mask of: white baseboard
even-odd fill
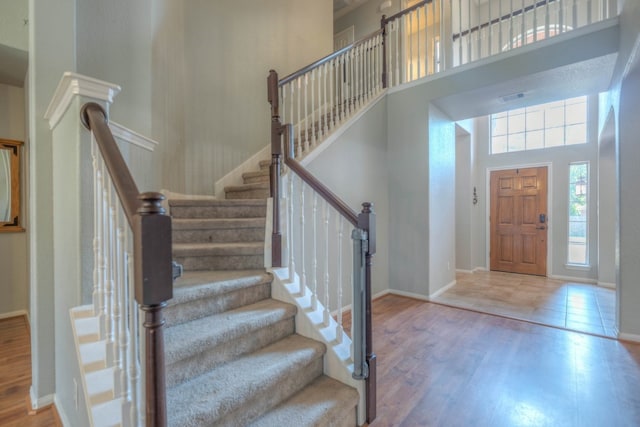
[[[36,397],[33,387],[31,385],[29,395],[31,408],[34,410],[38,410],[54,404],[55,396],[54,394],[50,394],[39,398]]]
[[[559,280],[569,281],[574,282],[588,284],[597,284],[597,281],[593,279],[578,277],[559,275],[548,275],[547,277],[552,279]]]
[[[410,292],[403,291],[391,289],[387,293],[394,295],[401,296],[424,301],[429,301],[429,297],[424,295]]]
[[[475,267],[473,270],[473,272],[485,272],[490,271],[487,268],[483,267]]]
[[[597,287],[598,286],[611,289],[616,289],[617,287],[615,283],[602,282],[598,281],[597,283]]]
[[[619,332],[618,335],[618,339],[626,341],[636,342],[640,342],[640,335],[636,334],[631,334]]]
[[[62,406],[59,402],[56,395],[53,399],[53,403],[55,406],[55,410],[58,416],[59,417],[63,427],[67,427],[67,426],[71,427],[71,424],[68,417],[64,411]]]
[[[372,301],[383,297],[390,294],[392,292],[388,289],[387,289],[372,295]]]
[[[26,310],[16,310],[18,311],[14,311],[5,313],[0,313],[0,320],[15,317],[24,316],[26,317],[28,322],[29,322],[29,318],[28,313]]]
[[[456,273],[469,274],[473,274],[474,272],[474,270],[457,269],[456,268]]]
[[[429,299],[437,298],[439,296],[451,288],[456,285],[457,281],[455,280],[453,280],[453,281],[446,285],[442,288],[438,290],[432,294],[429,295]]]

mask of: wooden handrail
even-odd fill
[[[81,119],[83,124],[86,128],[94,133],[98,146],[104,159],[105,163],[114,183],[115,188],[121,201],[127,220],[133,229],[133,218],[141,203],[138,199],[139,191],[135,182],[118,148],[115,140],[108,125],[106,113],[98,103],[90,102],[83,105],[81,112]]]
[[[285,154],[285,164],[303,180],[307,184],[312,188],[339,213],[349,221],[354,227],[358,227],[358,213],[351,208],[341,199],[298,162],[293,156],[294,144],[292,128],[292,124],[286,124],[284,128],[285,141],[287,141],[288,149]]]
[[[172,247],[171,218],[166,215],[161,203],[164,197],[161,193],[154,192],[140,193],[109,128],[106,111],[98,103],[86,103],[81,110],[81,120],[85,127],[92,132],[114,186],[128,222],[133,232],[134,276],[135,299],[145,313],[145,362],[145,418],[147,427],[166,427],[167,423],[164,345],[163,330],[164,322],[162,310],[173,295]]]
[[[428,4],[433,2],[433,0],[424,0],[391,16],[389,17],[384,16],[382,17],[382,21],[383,25],[396,19],[404,15],[408,14],[421,7],[424,5]]]
[[[281,86],[292,81],[293,80],[326,63],[338,57],[352,49],[383,33],[383,29],[379,29],[341,49],[330,54],[286,76],[279,81],[278,85]]]
[[[504,15],[500,17],[476,26],[464,31],[452,35],[452,41],[456,41],[457,39],[478,31],[489,26],[496,24],[513,17],[518,16],[540,7],[556,2],[558,0],[540,0],[538,2]]]

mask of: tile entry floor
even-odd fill
[[[430,301],[468,309],[583,332],[611,337],[617,337],[615,322],[615,290],[593,285],[519,274],[480,271],[472,273],[456,273],[456,285]]]

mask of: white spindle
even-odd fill
[[[318,71],[318,68],[313,68],[311,72],[305,75],[310,75],[311,85],[311,99],[310,126],[307,126],[307,135],[310,131],[312,135],[307,137],[308,142],[305,146],[305,151],[308,151],[310,146],[316,147],[316,133],[315,129],[316,125],[316,111],[317,109],[315,99],[316,101],[316,75]],[[305,109],[305,115],[307,113]]]
[[[92,152],[94,176],[94,237],[93,241],[94,261],[94,268],[93,277],[94,283],[93,294],[94,314],[99,317],[99,324],[103,324],[102,318],[104,316],[102,303],[104,299],[102,281],[102,250],[101,252],[102,244],[101,201],[102,175],[100,165],[100,159],[98,155],[96,143],[92,135]],[[101,337],[104,337],[102,330]]]
[[[521,37],[520,35],[521,40],[520,45],[519,47],[523,47],[527,44],[526,27],[525,23],[526,25],[525,4],[525,0],[522,0],[522,4],[521,23]]]
[[[414,69],[413,60],[413,37],[409,35],[409,47],[408,51],[409,57],[409,64],[408,81],[412,81],[413,79],[413,67]],[[412,14],[408,14],[409,28],[409,32],[405,33],[406,34],[410,34],[413,28],[413,16]]]
[[[488,56],[492,56],[492,36],[493,28],[492,19],[493,21],[492,13],[492,9],[491,7],[492,1],[488,1],[488,20],[487,22],[489,23],[488,30]]]
[[[558,28],[556,34],[564,32],[564,28],[565,24],[564,19],[564,7],[563,0],[557,0],[558,2]]]
[[[459,36],[458,42],[459,52],[458,65],[462,65],[463,64],[463,60],[462,45],[463,44],[462,31],[463,26],[462,25],[462,0],[458,0],[458,16],[459,14],[458,25],[459,29],[458,33],[460,37]]]
[[[327,137],[330,126],[331,115],[331,105],[328,98],[329,98],[327,90],[327,79],[330,79],[329,85],[329,89],[331,86],[332,68],[333,62],[334,61],[324,64],[323,79],[323,88],[322,92],[323,96],[323,104],[322,102],[323,110],[323,136]]]
[[[279,87],[278,89],[280,97],[281,103],[281,110],[280,108],[281,119],[282,123],[291,123],[291,120],[288,118],[287,113],[288,113],[286,109],[287,97],[286,87]]]
[[[297,122],[299,130],[299,136],[297,144],[297,157],[301,157],[302,153],[303,135],[305,131],[304,129],[303,122],[301,114],[301,105],[302,99],[301,101],[302,95],[301,97],[302,89],[302,76],[296,79],[298,83],[297,98]]]
[[[132,337],[128,360],[129,362],[129,375],[131,383],[131,404],[130,411],[131,425],[134,426],[142,425],[143,421],[142,402],[143,402],[142,387],[142,374],[140,366],[141,350],[140,342],[141,338],[139,324],[139,312],[138,305],[135,299],[133,257],[131,253],[127,253],[128,277],[129,311],[130,315],[128,319],[130,332],[130,336]]]
[[[421,76],[421,47],[420,43],[421,37],[420,32],[421,34],[420,27],[420,9],[415,10],[416,20],[416,40],[417,68],[416,79],[419,79]]]
[[[405,17],[401,18],[399,23],[394,23],[395,27],[395,40],[396,44],[395,49],[395,67],[396,85],[400,85],[404,78],[404,73],[400,71],[402,71],[401,66],[404,67],[403,63],[401,60],[400,37],[401,31],[406,28],[405,21]]]
[[[471,59],[472,39],[472,35],[471,31],[472,25],[471,0],[468,0],[468,7],[467,9],[468,21],[467,48],[467,61],[465,62],[471,62],[472,58]]]
[[[545,39],[549,39],[549,32],[551,23],[550,22],[550,15],[549,0],[546,0],[545,5]]]
[[[334,101],[335,101],[334,96],[335,92],[334,88],[338,87],[335,81],[336,74],[335,73],[339,64],[339,57],[331,61],[330,69],[331,69],[330,75],[329,86],[329,111],[330,115],[329,122],[329,128],[332,129],[336,127],[336,117],[338,113],[338,109]]]
[[[309,100],[308,92],[309,86],[309,73],[304,74],[304,98],[303,102],[304,106],[304,147],[302,152],[307,152],[309,149],[310,136],[309,134],[310,130],[309,121],[309,114],[308,110]]]
[[[575,0],[573,0],[572,9],[572,28],[574,29],[578,28],[579,23],[578,22],[578,10],[577,1]]]
[[[343,327],[343,313],[342,309],[343,305],[343,289],[342,291],[343,281],[342,256],[343,236],[343,218],[340,214],[339,220],[337,222],[337,242],[338,246],[337,263],[337,274],[338,278],[337,289],[337,306],[338,310],[337,317],[336,338],[338,343],[342,343]]]
[[[592,22],[592,0],[587,0],[587,25],[590,25]]]
[[[509,49],[513,49],[514,45],[514,31],[513,27],[514,27],[513,21],[514,17],[513,12],[513,0],[510,0],[510,9],[509,30]]]
[[[318,282],[317,278],[318,272],[317,247],[318,243],[317,238],[317,210],[318,198],[317,193],[313,192],[313,197],[312,225],[313,228],[312,233],[313,239],[311,247],[312,251],[311,260],[312,258],[312,278],[313,282],[312,287],[312,296],[311,300],[312,304],[312,309],[315,310],[317,309],[318,297]]]
[[[288,219],[289,233],[288,239],[289,243],[289,270],[290,278],[293,278],[295,275],[295,262],[293,233],[294,229],[293,223],[294,213],[294,203],[293,199],[294,189],[294,181],[293,172],[290,171],[288,176],[289,180],[289,191],[288,195],[289,209],[289,215]]]
[[[306,280],[305,259],[306,261],[305,252],[305,199],[304,195],[305,191],[305,183],[301,179],[300,184],[300,251],[300,264],[301,268],[300,287],[299,291],[301,296],[304,296],[306,291]]]
[[[329,281],[330,276],[329,267],[329,231],[330,207],[328,202],[325,202],[324,217],[325,244],[324,263],[325,263],[324,270],[324,291],[325,295],[324,302],[324,313],[323,320],[326,327],[330,324],[330,304]]]
[[[504,44],[503,43],[503,24],[502,19],[503,15],[502,6],[502,0],[499,0],[499,10],[498,14],[499,18],[499,36],[498,34],[499,41],[498,52],[501,52],[503,48]]]
[[[537,3],[534,3],[533,16],[533,43],[537,42],[538,38],[537,36],[538,34],[538,30],[537,26],[538,26],[537,22],[538,10]]]
[[[119,221],[119,212],[113,206],[111,210],[113,215],[114,231],[113,253],[114,257],[113,261],[114,279],[114,325],[115,329],[114,362],[114,378],[116,392],[116,396],[122,396],[126,393],[124,360],[123,347],[125,345],[122,341],[124,334],[125,325],[123,316],[125,300],[123,293],[123,284],[122,275],[124,267],[121,257],[122,251],[122,232]]]

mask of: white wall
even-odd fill
[[[599,144],[598,175],[598,192],[599,196],[597,217],[598,223],[598,283],[610,285],[615,285],[616,281],[615,257],[616,249],[616,226],[618,215],[617,201],[618,197],[616,171],[616,119],[613,110],[601,112],[599,114],[608,118],[604,129],[600,136]]]
[[[0,315],[20,311],[28,311],[29,305],[29,292],[27,246],[27,234],[23,232],[11,232],[7,233],[0,233],[0,279],[0,292],[3,296],[0,300]],[[0,138],[16,140],[25,142],[25,92],[23,88],[0,84]],[[22,150],[21,179],[21,218],[24,219],[27,201],[24,169],[26,165],[23,146]]]
[[[383,15],[390,16],[402,10],[402,0],[392,0],[392,6],[382,12],[378,11],[381,1],[376,1],[370,0],[346,14],[334,20],[333,32],[337,33],[353,25],[354,26],[355,40],[358,40],[379,29],[380,29],[380,22]]]
[[[548,250],[550,257],[546,273],[551,276],[563,276],[597,280],[598,276],[597,264],[598,256],[598,206],[597,202],[598,190],[597,97],[592,95],[589,99],[589,108],[588,112],[591,123],[589,130],[589,142],[585,144],[547,149],[490,155],[489,116],[476,119],[476,130],[477,150],[476,173],[473,180],[477,188],[479,202],[474,214],[472,228],[479,231],[478,238],[471,242],[473,251],[481,255],[476,261],[481,263],[472,266],[488,269],[487,260],[488,239],[487,234],[488,215],[487,207],[488,201],[487,174],[490,169],[506,169],[525,166],[550,164],[548,187],[551,199],[547,214],[549,227]],[[590,161],[589,224],[589,269],[573,269],[567,267],[568,211],[568,163],[580,161]],[[599,206],[602,211],[613,210],[615,206]]]

